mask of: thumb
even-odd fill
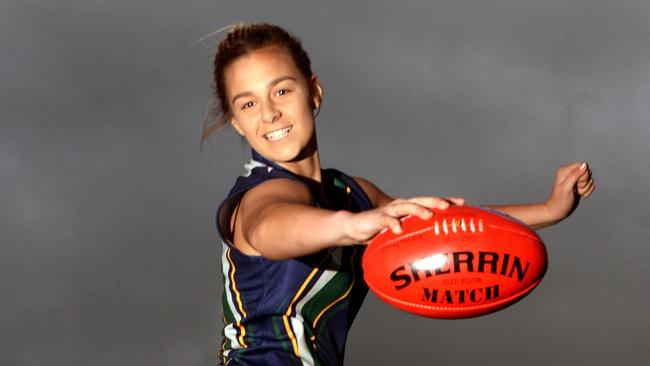
[[[577,183],[581,176],[586,172],[588,167],[587,162],[583,162],[578,165],[566,175],[563,185],[568,188],[573,188]]]

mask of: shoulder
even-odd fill
[[[380,189],[373,183],[365,178],[357,177],[352,177],[355,181],[365,192],[374,207],[381,207],[393,201],[393,198],[389,196]]]
[[[238,250],[247,255],[260,256],[261,252],[250,244],[248,237],[252,229],[258,226],[263,217],[269,217],[281,212],[283,210],[277,210],[278,205],[291,204],[298,205],[313,206],[313,196],[304,182],[288,178],[273,178],[260,183],[244,192],[240,200],[234,206],[229,217],[228,227],[229,239]]]
[[[286,202],[291,203],[300,203],[310,205],[313,200],[312,195],[307,186],[302,182],[296,179],[281,177],[268,179],[248,185],[244,184],[236,185],[228,196],[222,203],[217,211],[217,226],[223,238],[230,239],[232,236],[233,225],[236,217],[241,216],[242,207],[248,213],[258,211],[273,204]]]
[[[313,196],[306,184],[298,180],[286,178],[275,178],[269,179],[257,185],[246,192],[243,196],[241,201],[241,205],[254,206],[254,207],[265,206],[275,202],[283,202],[313,205]]]

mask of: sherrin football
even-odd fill
[[[408,216],[402,220],[402,232],[398,235],[386,229],[371,240],[363,256],[364,278],[370,289],[383,301],[400,309],[418,315],[435,318],[464,318],[484,315],[507,307],[529,293],[539,284],[545,273],[547,265],[547,256],[545,247],[539,236],[522,223],[506,215],[489,209],[469,206],[452,206],[445,210],[435,210],[432,218],[424,220],[414,216]]]

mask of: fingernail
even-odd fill
[[[587,162],[582,162],[581,166],[580,164],[580,169],[585,169],[587,165]]]

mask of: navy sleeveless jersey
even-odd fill
[[[253,149],[251,161],[246,165],[247,173],[239,177],[229,194],[220,206],[217,215],[217,224],[222,240],[222,266],[224,282],[224,290],[222,299],[224,328],[221,350],[221,363],[229,365],[342,365],[344,358],[344,351],[347,334],[368,290],[363,280],[361,265],[361,258],[365,245],[331,248],[308,256],[287,260],[272,261],[260,256],[250,256],[242,253],[231,243],[230,220],[233,210],[245,192],[268,179],[285,178],[304,182],[299,177],[262,156]],[[343,209],[355,212],[371,209],[371,203],[362,188],[350,177],[336,170],[328,169],[322,171],[322,182],[327,202],[318,202],[319,194],[312,194],[319,207],[336,210]]]

